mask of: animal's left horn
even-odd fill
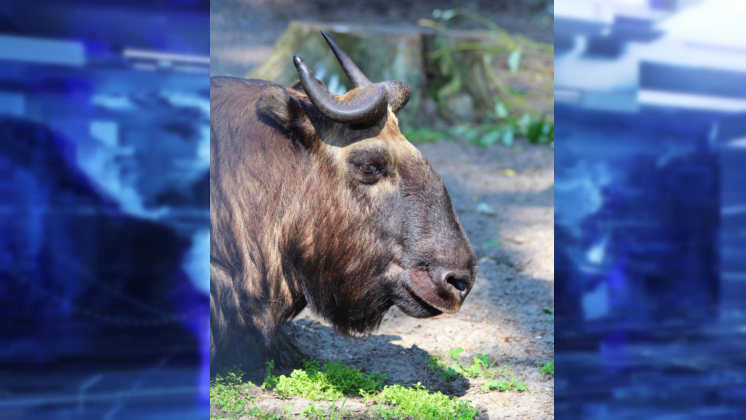
[[[330,119],[339,123],[351,125],[370,123],[379,119],[387,112],[388,104],[388,88],[382,83],[372,84],[364,88],[348,101],[341,101],[328,92],[317,80],[310,69],[300,57],[296,55],[293,60],[299,74],[301,83],[305,92],[313,104],[319,111]]]
[[[392,112],[396,114],[400,110],[407,104],[411,96],[411,92],[407,83],[400,81],[386,81],[385,83],[388,93],[388,103],[392,110]]]

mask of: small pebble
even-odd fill
[[[480,202],[476,207],[476,213],[492,216],[497,215],[497,212],[488,204],[484,202]]]
[[[526,237],[522,235],[517,235],[512,238],[512,240],[515,242],[521,244],[525,242],[526,242]]]

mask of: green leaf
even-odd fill
[[[513,145],[514,139],[514,131],[512,127],[506,127],[504,131],[503,132],[502,138],[502,142],[506,147],[510,147]]]
[[[506,107],[502,102],[498,102],[495,106],[495,113],[498,119],[499,118],[507,118],[508,116],[508,111]]]
[[[546,306],[542,308],[543,311],[548,314],[554,314],[554,309]]]
[[[411,142],[418,143],[428,143],[443,139],[445,137],[442,133],[424,128],[419,128],[403,133],[405,137]]]
[[[442,12],[440,17],[444,20],[449,20],[456,16],[456,12],[454,9],[450,9]]]
[[[447,98],[459,92],[462,86],[462,80],[460,74],[457,73],[445,84],[438,89],[436,93],[436,96],[439,102],[443,101]]]
[[[483,136],[481,138],[478,143],[479,146],[486,147],[494,145],[500,138],[501,134],[499,131],[489,131]]]
[[[469,130],[465,132],[464,136],[463,136],[466,141],[470,143],[475,143],[480,133],[477,129],[470,128]]]
[[[449,356],[452,358],[457,359],[463,351],[463,348],[459,347],[458,348],[450,350],[449,352]]]
[[[541,365],[543,364],[540,361],[538,364],[540,368],[540,373],[543,375],[554,375],[554,363],[552,359],[545,364]]]
[[[518,391],[525,391],[526,389],[524,382],[520,381],[516,382],[516,387]]]
[[[500,242],[499,242],[496,240],[489,240],[482,243],[482,247],[499,246],[501,246]]]
[[[471,128],[467,125],[458,125],[454,127],[452,127],[449,131],[453,136],[463,137],[470,129]]]
[[[526,113],[525,113],[517,123],[517,124],[520,129],[521,133],[526,133],[528,129],[528,127],[532,120],[530,114]]]
[[[475,363],[478,359],[484,366],[488,366],[489,364],[489,360],[490,356],[485,354],[478,353],[475,357]]]
[[[533,122],[529,124],[527,131],[526,136],[531,143],[540,143],[543,136],[542,133],[544,124],[540,121],[536,122]]]
[[[510,71],[514,74],[518,72],[522,55],[522,51],[519,47],[511,52],[508,58],[508,64]]]

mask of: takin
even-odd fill
[[[400,133],[396,114],[410,99],[410,88],[402,81],[371,82],[335,42],[322,33],[354,88],[342,96],[332,95],[299,56],[292,58],[301,79],[289,88],[267,81],[222,77],[211,78],[210,171],[210,333],[211,361],[236,362],[252,357],[250,347],[271,345],[283,325],[308,305],[344,335],[374,331],[392,305],[410,316],[421,318],[459,311],[476,278],[476,255],[455,213],[446,186],[422,154]]]

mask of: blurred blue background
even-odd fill
[[[556,0],[555,5],[555,112],[557,144],[555,233],[556,301],[556,417],[563,419],[746,419],[746,2],[723,0]]]
[[[0,4],[0,316],[0,419],[204,419],[209,417],[208,291],[209,281],[209,0],[24,1],[6,0]]]

